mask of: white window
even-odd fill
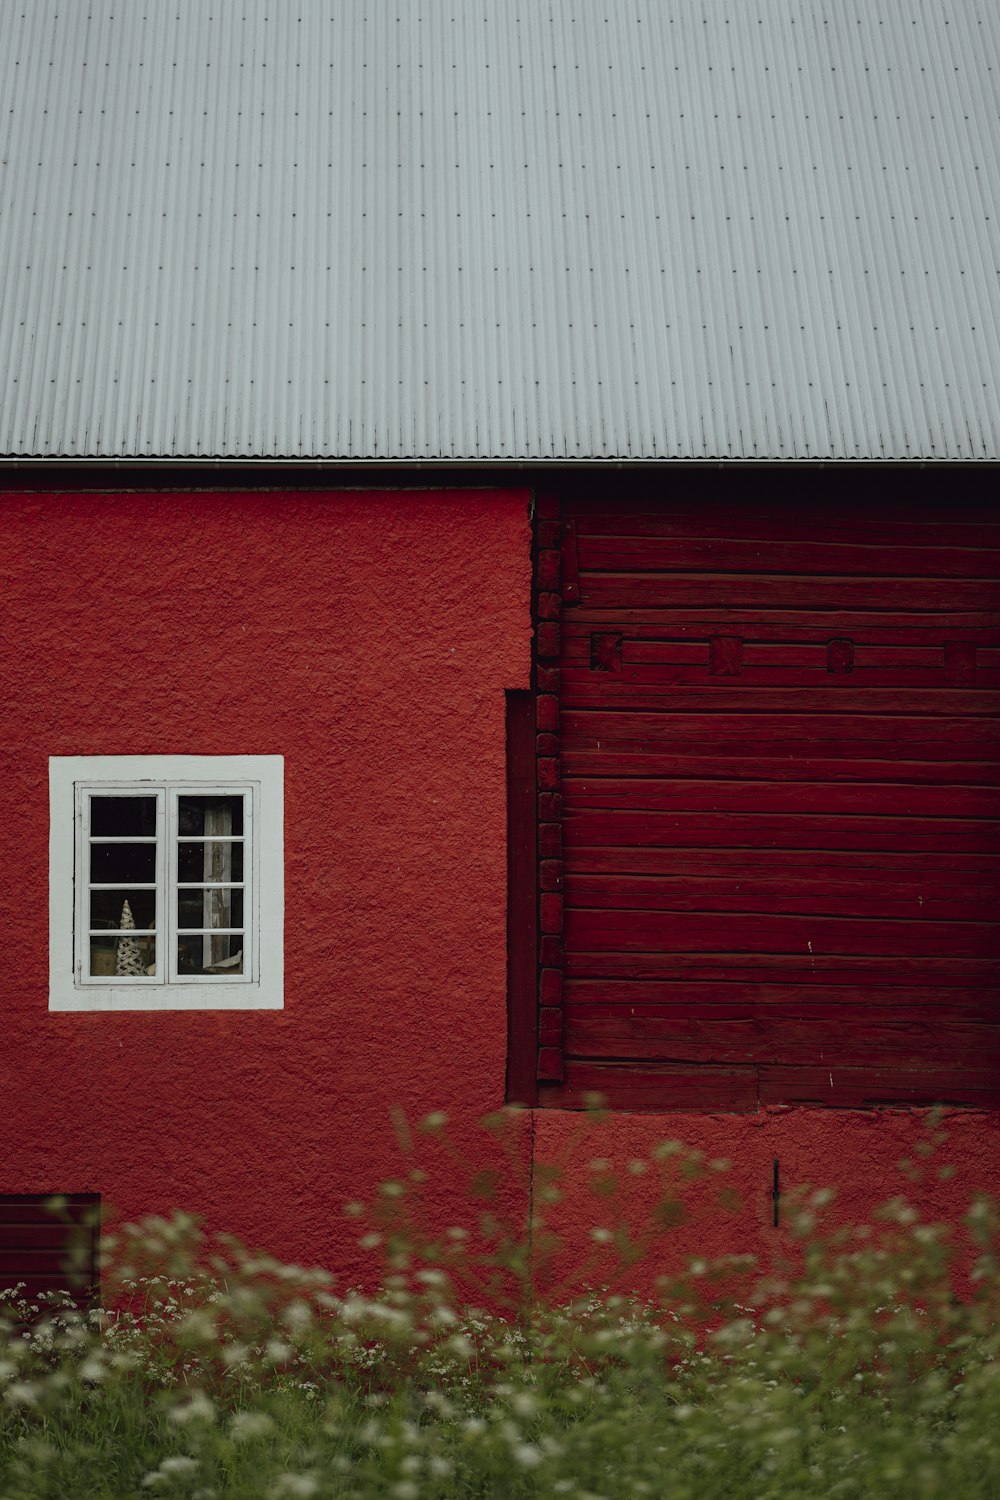
[[[50,757],[50,1010],[280,1008],[283,1004],[283,757],[104,756]]]

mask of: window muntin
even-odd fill
[[[283,1005],[283,763],[281,757],[54,757],[50,759],[50,1009],[271,1008]]]

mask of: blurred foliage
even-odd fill
[[[580,1500],[633,1497],[869,1500],[874,1496],[1000,1496],[998,1210],[986,1197],[971,1202],[967,1222],[977,1261],[960,1270],[946,1229],[922,1223],[904,1196],[891,1200],[870,1225],[839,1224],[829,1191],[804,1193],[790,1207],[797,1249],[780,1275],[739,1257],[715,1264],[695,1259],[675,1274],[648,1277],[656,1294],[641,1298],[615,1289],[632,1267],[669,1264],[664,1247],[686,1217],[683,1186],[698,1181],[735,1213],[740,1202],[724,1182],[728,1167],[668,1141],[619,1170],[599,1156],[588,1165],[596,1222],[588,1257],[574,1259],[543,1219],[565,1188],[555,1167],[536,1172],[529,1221],[511,1223],[502,1169],[448,1156],[445,1117],[436,1114],[399,1137],[412,1164],[421,1136],[432,1138],[468,1185],[464,1222],[434,1225],[426,1169],[414,1164],[367,1203],[346,1205],[365,1250],[383,1256],[379,1282],[363,1291],[338,1287],[330,1273],[283,1264],[181,1214],[126,1226],[103,1242],[105,1311],[79,1312],[65,1295],[28,1303],[15,1292],[0,1299],[0,1500],[161,1495],[199,1500],[295,1497],[575,1497]],[[644,1222],[622,1204],[637,1181],[646,1193]],[[503,1118],[491,1117],[486,1128],[505,1151]],[[602,1285],[581,1285],[598,1268]]]

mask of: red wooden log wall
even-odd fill
[[[1000,1105],[1000,1009],[997,1002],[998,728],[995,718],[1000,667],[1000,525],[970,505],[856,507],[819,503],[638,505],[624,497],[549,504],[540,519],[537,579],[540,842],[541,929],[540,1102],[573,1106],[598,1089],[613,1107],[751,1110],[768,1103]]]

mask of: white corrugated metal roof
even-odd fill
[[[87,0],[6,0],[0,11],[0,452],[15,456],[322,457],[349,459],[1000,458],[1000,214],[1000,14],[994,0]]]

